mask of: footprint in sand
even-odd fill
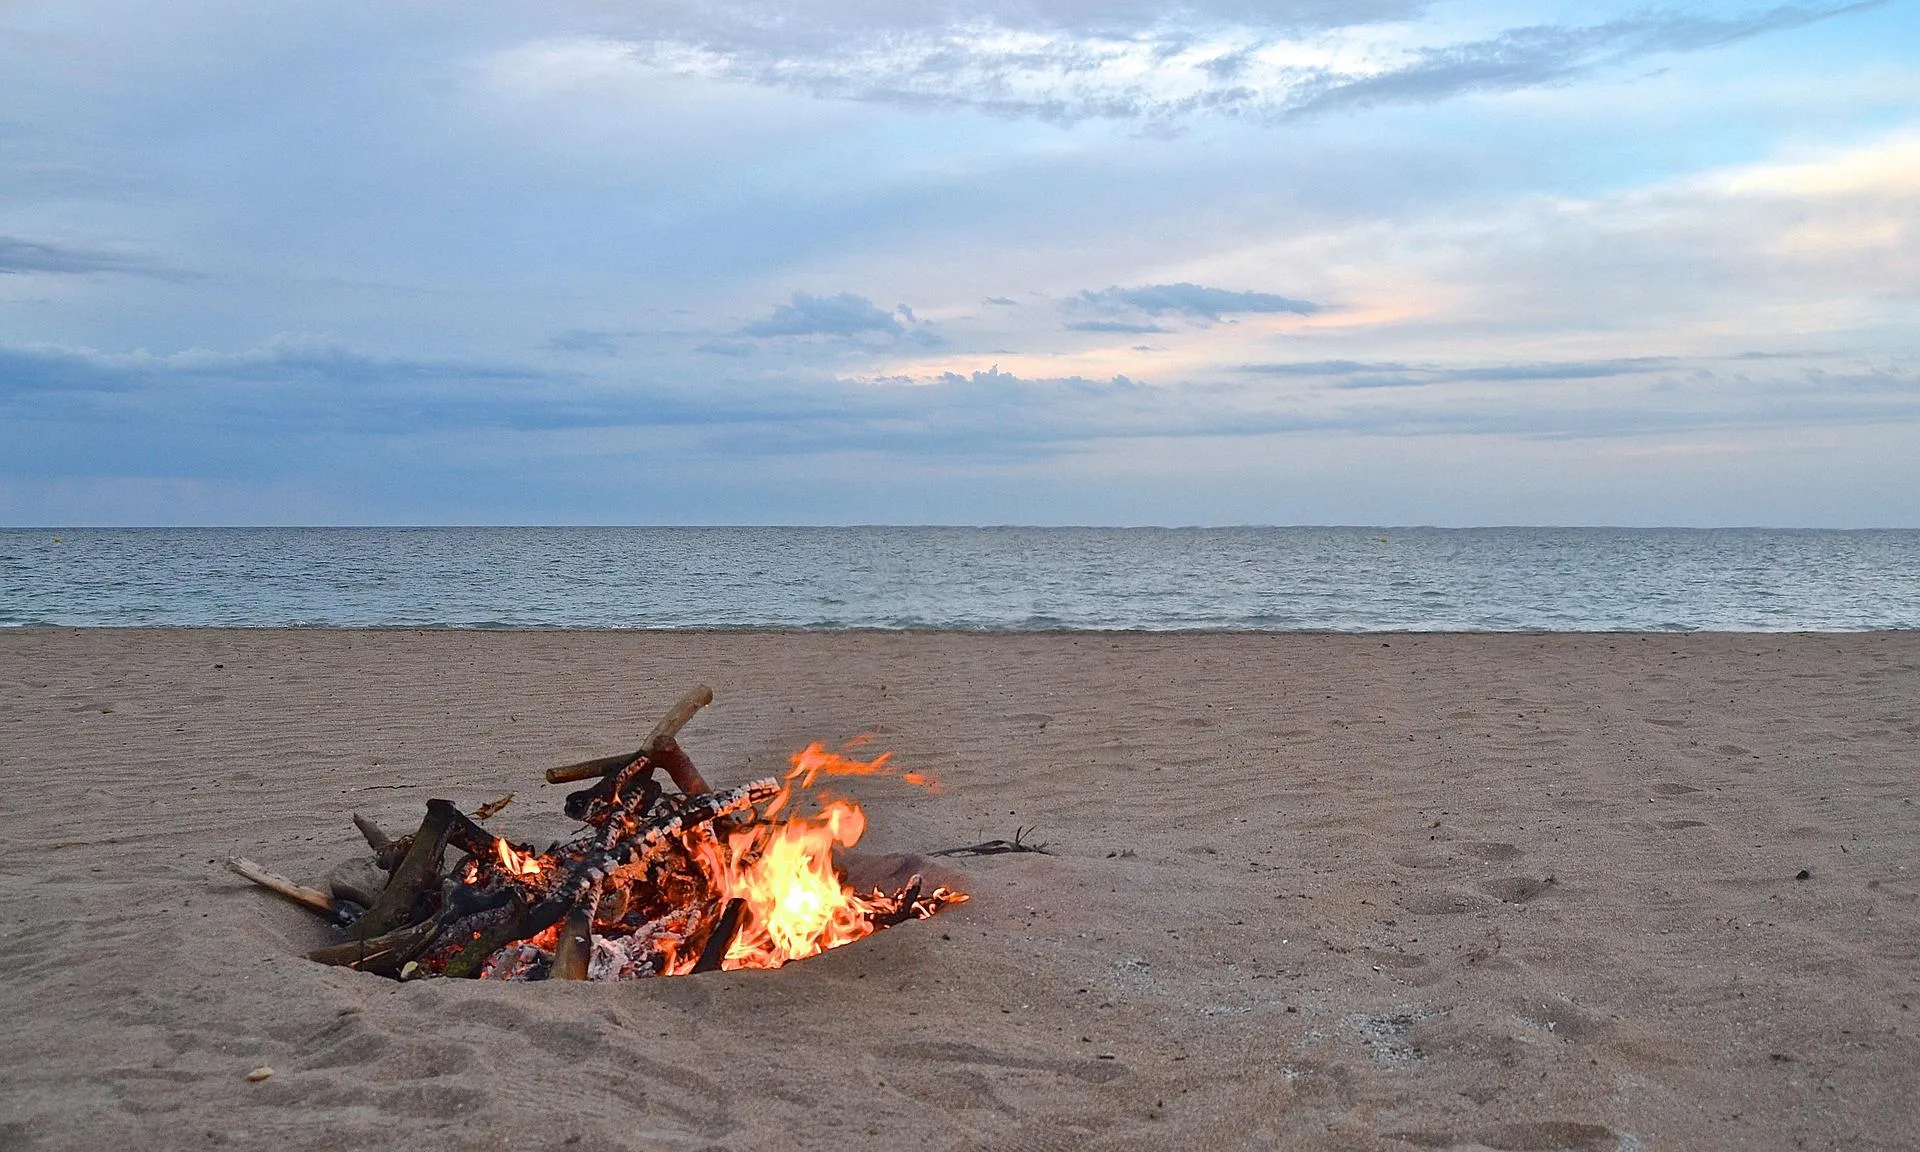
[[[1456,845],[1457,850],[1463,853],[1485,861],[1494,862],[1508,861],[1519,857],[1525,853],[1514,844],[1502,842],[1464,842]]]
[[[669,1119],[675,1124],[709,1138],[723,1137],[736,1126],[731,1114],[729,1096],[716,1081],[686,1068],[650,1058],[635,1051],[610,1052],[606,1090],[633,1106],[637,1115],[655,1114]]]
[[[1554,884],[1553,879],[1537,879],[1529,877],[1507,877],[1481,884],[1481,890],[1504,903],[1515,904],[1525,904],[1547,892]]]
[[[1505,1124],[1469,1132],[1433,1131],[1394,1132],[1386,1134],[1388,1138],[1425,1148],[1485,1147],[1505,1152],[1599,1152],[1632,1145],[1618,1133],[1603,1125],[1565,1120]]]
[[[1467,913],[1485,906],[1480,898],[1461,891],[1444,889],[1413,892],[1402,896],[1397,902],[1402,909],[1413,915],[1451,915]]]
[[[1050,1060],[1000,1052],[981,1046],[955,1042],[920,1042],[896,1046],[887,1053],[892,1058],[933,1063],[983,1066],[1048,1072],[1068,1076],[1091,1083],[1106,1083],[1126,1077],[1131,1072],[1125,1065],[1113,1060]]]

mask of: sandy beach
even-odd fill
[[[0,632],[0,1148],[551,1149],[1509,1149],[1912,1148],[1920,1119],[1920,635],[1263,635],[34,630]],[[942,782],[938,795],[880,778],[845,784],[873,818],[864,849],[912,854],[1032,831],[1052,852],[956,860],[973,902],[783,970],[601,985],[390,981],[305,961],[330,930],[221,868],[230,852],[305,881],[364,849],[348,814],[411,828],[430,796],[471,806],[516,791],[495,827],[532,840],[568,831],[543,767],[629,748],[681,689],[703,680],[718,698],[682,735],[707,777],[722,786],[775,770],[800,746],[876,732],[874,745]]]

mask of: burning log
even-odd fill
[[[401,978],[432,976],[578,980],[683,974],[744,967],[776,967],[967,899],[943,887],[924,894],[921,879],[902,870],[863,893],[850,884],[836,854],[858,841],[867,819],[856,804],[836,799],[811,816],[800,812],[793,795],[820,775],[874,775],[887,760],[851,761],[815,745],[792,757],[794,768],[784,781],[771,778],[713,791],[674,738],[680,727],[712,697],[704,687],[688,694],[657,724],[638,753],[552,770],[549,779],[599,779],[567,798],[566,811],[586,826],[573,838],[540,852],[498,836],[445,800],[431,800],[417,833],[396,840],[369,819],[353,818],[389,875],[376,894],[377,873],[336,877],[335,896],[295,885],[249,864],[248,877],[350,927],[347,941],[309,954],[313,960]],[[662,767],[680,790],[669,794],[653,776]],[[498,800],[475,813],[487,816],[504,804]]]
[[[670,778],[684,795],[698,795],[712,790],[691,759],[680,747],[674,738],[669,737],[656,743],[654,750],[649,759],[666,770]]]
[[[595,913],[594,926],[601,928],[614,928],[626,917],[630,902],[630,888],[622,885],[602,894],[597,903]]]
[[[746,903],[742,896],[729,899],[701,950],[700,955],[690,972],[694,974],[720,970],[740,926]]]
[[[650,864],[684,833],[725,815],[741,812],[773,797],[779,790],[778,782],[770,778],[726,791],[689,797],[678,810],[624,837],[619,831],[624,823],[617,812],[603,824],[593,844],[558,887],[536,905],[516,900],[514,913],[466,943],[445,967],[446,976],[477,976],[490,957],[505,945],[547,932],[601,883],[619,870]]]

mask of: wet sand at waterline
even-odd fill
[[[27,630],[0,634],[0,1148],[553,1149],[1868,1148],[1912,1147],[1920,1103],[1920,635],[1234,635]],[[433,796],[471,807],[516,791],[495,829],[541,842],[569,831],[543,767],[631,747],[683,688],[704,680],[718,696],[682,741],[717,787],[769,773],[802,745],[861,734],[943,785],[938,795],[883,778],[844,783],[872,818],[863,851],[920,852],[1031,832],[1053,852],[955,860],[974,901],[785,969],[606,985],[391,981],[308,963],[300,953],[331,939],[320,921],[223,871],[230,852],[305,881],[363,850],[348,813],[410,829]]]

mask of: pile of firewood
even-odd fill
[[[755,918],[779,918],[770,896],[738,887],[797,818],[788,801],[799,767],[785,781],[770,777],[715,792],[676,740],[679,730],[713,695],[704,685],[689,693],[655,726],[637,751],[548,770],[549,783],[594,782],[568,796],[563,810],[584,826],[573,838],[536,853],[482,827],[512,796],[466,814],[447,800],[431,799],[418,830],[396,839],[357,813],[353,818],[372,849],[376,866],[360,881],[335,875],[327,892],[295,884],[243,859],[228,859],[229,868],[345,928],[346,940],[308,954],[314,960],[404,979],[425,976],[582,980],[686,974],[735,967],[769,967],[908,919],[923,918],[967,897],[940,886],[924,892],[917,874],[895,889],[855,893],[823,849],[801,858],[803,868],[830,868],[845,906],[834,911],[836,931],[809,944],[773,948]]]

